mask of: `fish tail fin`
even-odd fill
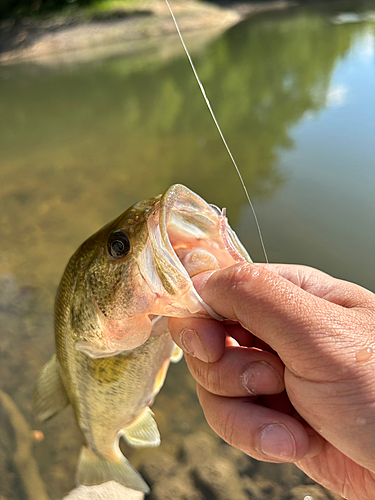
[[[151,492],[148,486],[141,476],[119,450],[115,460],[111,460],[100,457],[87,447],[83,446],[79,457],[77,471],[77,479],[78,483],[88,486],[100,484],[113,480],[128,488],[147,493]]]
[[[33,394],[33,410],[36,420],[40,422],[45,421],[63,409],[70,403],[58,369],[55,353],[43,368],[36,383]]]

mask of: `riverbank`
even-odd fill
[[[56,64],[87,61],[98,58],[137,52],[148,49],[161,39],[166,40],[170,37],[176,37],[176,30],[166,4],[163,0],[158,0],[151,2],[142,2],[122,5],[113,9],[89,15],[78,12],[73,15],[55,16],[39,20],[32,18],[26,18],[19,21],[9,20],[0,23],[0,64],[8,64],[24,62],[35,62],[47,64]],[[282,9],[295,5],[294,0],[278,0],[266,2],[251,2],[234,4],[230,6],[220,6],[193,0],[189,0],[182,2],[173,2],[173,9],[183,35],[193,43],[201,44],[204,39],[211,39],[247,17],[264,11]],[[174,45],[168,43],[163,45],[165,50]]]

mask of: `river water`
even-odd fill
[[[0,372],[1,388],[12,396],[33,428],[30,404],[32,385],[42,365],[53,352],[52,314],[55,291],[67,260],[81,242],[136,201],[156,195],[175,182],[183,183],[217,206],[226,206],[230,222],[255,260],[264,260],[254,221],[238,179],[210,117],[184,54],[174,51],[174,57],[157,58],[147,53],[130,57],[120,57],[77,65],[44,67],[33,64],[0,67]],[[193,54],[196,66],[223,131],[241,171],[257,212],[270,262],[306,263],[375,291],[375,234],[373,227],[375,208],[375,2],[344,2],[259,15],[237,25]],[[51,498],[60,498],[74,485],[74,470],[81,440],[69,410],[43,426],[46,437],[34,450]],[[176,453],[175,443],[199,429],[208,432],[194,394],[194,385],[183,364],[173,367],[173,373],[154,406],[167,452]],[[135,464],[140,467],[148,452],[130,453]],[[276,495],[263,498],[290,498]]]

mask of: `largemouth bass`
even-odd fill
[[[69,261],[59,286],[55,307],[55,327],[56,353],[44,367],[35,387],[33,405],[36,418],[41,421],[46,420],[71,403],[84,440],[77,467],[77,481],[85,485],[92,485],[114,480],[132,489],[149,492],[148,486],[119,450],[120,435],[131,446],[156,446],[160,444],[160,436],[150,408],[164,381],[170,360],[176,360],[181,356],[168,331],[168,317],[219,317],[201,298],[192,285],[191,276],[205,270],[215,269],[250,259],[246,251],[228,224],[225,214],[182,185],[174,185],[161,196],[137,203],[82,244]]]

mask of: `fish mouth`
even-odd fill
[[[208,203],[198,195],[183,185],[176,184],[170,187],[158,201],[148,220],[149,235],[154,256],[155,270],[165,290],[181,308],[173,315],[181,317],[192,316],[210,316],[222,319],[200,298],[193,285],[191,277],[203,271],[214,270],[232,265],[237,262],[251,261],[249,255],[228,223],[225,212]]]

